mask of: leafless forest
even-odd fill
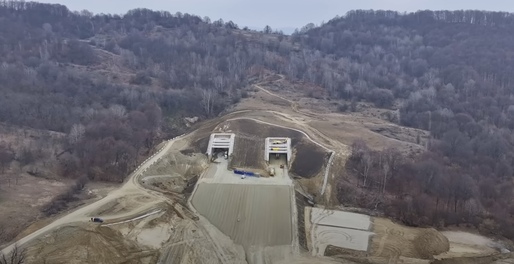
[[[231,21],[213,21],[188,14],[161,12],[142,9],[133,10],[122,16],[71,12],[65,6],[6,0],[0,2],[0,122],[8,126],[61,133],[62,150],[52,154],[58,161],[58,176],[78,180],[76,190],[86,180],[120,182],[149,152],[159,140],[184,132],[184,117],[198,117],[202,120],[214,117],[249,95],[250,85],[267,72],[284,75],[290,81],[301,82],[313,88],[307,96],[334,100],[341,112],[357,111],[357,102],[371,102],[378,108],[397,110],[386,118],[391,122],[430,131],[430,139],[417,143],[426,145],[426,152],[418,156],[405,156],[395,149],[372,150],[362,141],[355,141],[346,171],[341,171],[338,198],[341,204],[359,206],[383,212],[412,226],[442,226],[467,224],[488,233],[514,238],[513,166],[514,158],[514,55],[514,15],[499,12],[459,11],[427,11],[405,14],[389,11],[353,11],[319,26],[308,24],[289,37],[268,27],[261,32],[241,28]],[[0,174],[16,162],[28,166],[41,158],[41,147],[20,149],[0,139]]]

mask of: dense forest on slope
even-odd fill
[[[427,153],[413,161],[399,161],[391,151],[373,152],[361,142],[356,142],[348,166],[357,170],[362,179],[361,187],[381,193],[389,192],[397,198],[387,200],[381,196],[360,200],[361,206],[379,207],[408,223],[415,225],[441,225],[470,223],[481,229],[514,238],[513,220],[514,208],[513,198],[514,124],[513,48],[514,14],[471,11],[426,11],[408,14],[386,11],[354,11],[341,18],[337,18],[320,27],[297,33],[294,38],[305,46],[319,51],[324,58],[318,68],[325,69],[324,75],[309,80],[324,86],[333,97],[356,100],[370,100],[380,107],[397,107],[399,111],[396,121],[404,125],[430,130],[431,135]],[[348,191],[354,195],[350,187],[342,183],[341,200],[347,199]],[[295,74],[300,78],[309,79],[309,75]]]
[[[123,16],[102,15],[94,16],[88,12],[72,13],[65,6],[16,1],[2,1],[0,8],[0,122],[25,127],[50,130],[68,134],[68,151],[59,157],[63,169],[62,174],[68,177],[86,176],[92,179],[120,181],[137,162],[138,154],[143,153],[152,147],[157,137],[178,133],[175,125],[166,118],[193,116],[212,117],[240,98],[240,87],[245,87],[245,71],[250,63],[248,48],[231,30],[237,27],[231,22],[225,23],[218,21],[211,23],[194,16],[144,10],[134,10]],[[6,145],[0,149],[6,159],[15,159],[16,155]]]
[[[204,118],[216,116],[243,97],[250,80],[266,70],[285,75],[288,79],[322,87],[324,92],[313,96],[342,101],[341,110],[355,110],[355,103],[361,101],[373,102],[377,107],[398,110],[389,120],[405,125],[429,130],[431,135],[425,155],[418,157],[400,157],[395,150],[373,151],[362,142],[356,142],[348,166],[348,174],[355,174],[360,180],[356,189],[341,172],[339,199],[342,203],[382,210],[411,225],[446,225],[468,223],[487,231],[514,238],[513,221],[514,104],[512,74],[514,67],[514,15],[499,12],[461,11],[423,11],[407,14],[388,11],[354,11],[320,26],[308,25],[291,36],[276,34],[268,27],[262,33],[241,29],[232,22],[216,21],[187,14],[150,11],[145,9],[131,10],[124,16],[71,12],[65,6],[16,1],[0,1],[0,123],[66,133],[65,153],[57,153],[62,176],[119,182],[159,138],[182,132],[176,120],[193,116]],[[0,141],[0,162],[6,164],[20,156]]]

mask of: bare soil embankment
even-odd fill
[[[330,153],[309,141],[302,140],[295,145],[294,152],[294,159],[291,168],[290,173],[299,176],[303,178],[312,178],[318,175],[322,170],[330,157]]]
[[[429,259],[436,255],[443,253],[449,250],[450,244],[448,240],[444,235],[432,228],[414,228],[402,226],[394,223],[391,220],[379,218],[374,218],[374,229],[375,235],[372,240],[371,251],[373,256],[391,259],[399,259],[402,257],[420,259]]]
[[[258,122],[246,119],[239,119],[237,120],[230,120],[226,122],[230,131],[236,133],[235,148],[231,165],[233,167],[260,169],[266,170],[266,165],[264,159],[264,142],[266,137],[287,137],[291,138],[291,144],[293,151],[292,164],[290,164],[290,172],[298,176],[305,178],[312,178],[319,174],[325,165],[329,155],[326,151],[308,139],[301,133],[294,130],[276,126],[262,124]]]

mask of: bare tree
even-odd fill
[[[387,176],[388,178],[391,168],[390,163],[386,161],[382,163],[383,180],[382,185],[382,193],[385,193],[387,181]]]
[[[0,264],[21,264],[26,263],[26,256],[27,252],[26,248],[21,249],[16,243],[11,251],[11,252],[6,255],[2,254],[0,256]]]
[[[213,95],[212,90],[202,90],[202,105],[208,117],[212,113]]]
[[[5,170],[14,158],[14,156],[13,152],[6,147],[2,146],[0,146],[0,172],[3,173],[4,173]]]
[[[367,185],[368,178],[370,174],[370,171],[372,167],[374,162],[373,157],[371,152],[366,152],[363,156],[363,167],[364,165],[363,172],[364,179],[363,182],[363,186],[366,187]]]
[[[115,104],[117,105],[112,105],[109,109],[109,113],[116,117],[120,118],[124,118],[126,115],[126,110],[124,106]]]
[[[69,143],[73,145],[80,141],[83,137],[85,133],[85,127],[81,124],[77,124],[73,125],[68,136]]]

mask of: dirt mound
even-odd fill
[[[184,154],[189,155],[190,153],[191,152],[206,153],[207,150],[210,137],[210,135],[205,135],[201,137],[194,139],[191,143],[191,149],[186,149]]]
[[[28,251],[28,263],[64,263],[68,264],[79,263],[139,263],[144,260],[148,261],[156,261],[158,256],[158,252],[150,251],[143,251],[134,243],[123,238],[121,233],[112,229],[91,224],[83,224],[63,227],[42,238],[45,242],[36,243],[36,246],[29,246]]]
[[[440,254],[449,250],[449,242],[444,235],[433,229],[428,229],[408,227],[397,224],[388,219],[382,218],[374,218],[374,226],[373,230],[375,234],[372,239],[372,248],[371,252],[373,257],[384,257],[390,259],[398,259],[402,257],[418,259],[432,259],[434,254]]]
[[[341,257],[348,256],[361,257],[365,257],[369,254],[368,253],[364,251],[362,251],[347,249],[331,245],[328,245],[325,251],[324,255],[330,257]]]
[[[450,247],[449,240],[444,235],[437,231],[433,229],[427,229],[422,231],[414,238],[413,242],[416,249],[420,257],[424,259],[431,259],[434,255],[438,255],[445,252],[449,251]]]
[[[291,168],[290,172],[296,175],[300,176],[304,178],[310,178],[314,177],[319,174],[322,169],[324,164],[328,161],[330,154],[316,145],[311,142],[307,142],[303,140],[297,143],[294,149],[294,159]]]
[[[513,256],[512,252],[511,254],[497,254],[489,256],[466,257],[462,257],[452,258],[448,259],[436,260],[431,263],[436,264],[492,264],[509,264],[514,263]]]
[[[144,174],[145,176],[167,175],[182,176],[187,179],[188,179],[201,174],[208,165],[208,161],[206,156],[202,154],[197,153],[186,155],[180,152],[170,152],[147,170]]]

